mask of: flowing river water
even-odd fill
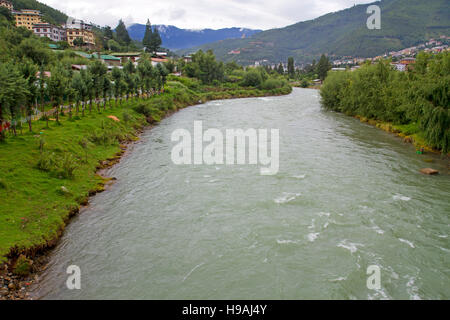
[[[34,298],[49,299],[413,299],[450,299],[450,179],[447,163],[431,155],[417,155],[412,145],[402,143],[399,138],[347,116],[321,110],[318,90],[295,89],[289,96],[215,101],[187,108],[162,121],[160,125],[146,132],[121,163],[108,170],[108,175],[119,179],[109,190],[92,198],[90,205],[71,221],[58,247],[51,253],[51,262],[33,292]],[[194,120],[203,120],[203,128],[269,128],[280,128],[280,170],[276,176],[261,176],[257,166],[174,165],[171,160],[171,134],[176,128],[192,129]],[[66,268],[75,264],[81,268],[81,290],[68,290]],[[381,289],[367,289],[367,269],[371,264],[381,268]],[[418,170],[430,166],[441,171],[439,176],[424,176]],[[424,159],[433,159],[433,164],[427,163]]]

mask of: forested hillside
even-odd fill
[[[211,29],[193,30],[181,29],[174,26],[160,25],[156,25],[162,38],[162,43],[163,47],[168,48],[172,50],[177,49],[189,48],[200,45],[226,39],[241,38],[248,38],[261,31],[262,30],[256,30],[240,28],[227,28],[215,30]],[[145,24],[134,24],[127,28],[131,38],[134,40],[142,41],[145,31]]]
[[[46,21],[53,23],[61,24],[65,23],[67,19],[67,15],[64,13],[51,7],[39,2],[35,0],[9,0],[13,3],[15,10],[24,9],[33,9],[41,11]]]
[[[331,55],[342,56],[372,57],[389,51],[402,49],[436,36],[450,34],[450,0],[385,0],[373,3],[381,6],[381,30],[369,30],[365,24],[369,16],[366,12],[368,4],[355,6],[335,13],[330,13],[313,20],[302,22],[280,29],[273,29],[256,34],[250,39],[241,39],[227,40],[199,47],[204,50],[212,49],[219,58],[224,61],[230,61],[234,60],[241,63],[252,63],[257,60],[266,59],[274,63],[287,60],[288,56],[293,56],[297,62],[308,62],[324,53]],[[237,54],[228,54],[233,50],[241,53]],[[197,51],[197,47],[186,51]]]

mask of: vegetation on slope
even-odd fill
[[[394,50],[402,49],[413,45],[435,36],[450,34],[450,23],[448,13],[450,9],[450,3],[446,0],[432,0],[428,1],[416,0],[386,0],[373,3],[381,7],[381,30],[369,30],[365,24],[369,15],[365,12],[369,4],[359,5],[337,12],[328,14],[313,20],[298,23],[284,28],[268,30],[257,34],[247,39],[232,39],[205,45],[198,48],[205,50],[213,49],[220,61],[236,61],[243,64],[251,64],[255,61],[266,59],[273,63],[285,61],[291,56],[300,63],[308,63],[326,53],[330,55],[345,56],[373,57]],[[232,50],[239,50],[240,54],[227,54]],[[180,53],[188,52],[191,50],[184,50]]]
[[[13,5],[15,10],[26,9],[32,9],[41,11],[42,14],[45,21],[56,24],[65,24],[67,20],[68,16],[64,13],[51,7],[44,4],[35,0],[10,0]]]

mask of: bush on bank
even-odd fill
[[[415,134],[428,145],[447,153],[450,149],[450,56],[448,51],[437,55],[422,53],[418,56],[414,69],[408,72],[400,72],[393,69],[388,62],[366,65],[354,72],[330,72],[320,91],[322,105],[327,109],[351,115],[392,123],[399,128],[405,127],[409,134]]]

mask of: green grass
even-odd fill
[[[45,121],[33,121],[33,132],[29,133],[26,126],[21,134],[14,136],[8,135],[7,139],[0,143],[0,264],[7,261],[10,254],[17,256],[37,248],[46,248],[48,243],[58,238],[71,213],[76,212],[80,205],[86,202],[90,191],[102,188],[103,179],[95,173],[100,162],[113,157],[120,151],[120,141],[133,140],[137,131],[147,123],[147,116],[157,123],[167,113],[191,105],[216,99],[287,94],[293,89],[288,87],[265,91],[252,88],[236,88],[224,91],[210,91],[201,86],[196,87],[196,92],[190,89],[185,78],[169,81],[164,94],[147,99],[124,101],[122,106],[108,105],[106,111],[97,112],[95,105],[91,115],[87,110],[85,117],[75,117],[71,121],[67,115],[60,118],[60,125],[51,120],[48,129]],[[122,121],[118,122],[108,118],[111,114]],[[70,173],[74,168],[73,177]]]
[[[144,117],[136,113],[131,109],[118,107],[99,113],[95,111],[78,120],[69,121],[67,116],[63,117],[60,125],[51,120],[48,130],[44,121],[37,121],[33,123],[33,132],[7,138],[5,142],[0,143],[0,223],[0,262],[4,262],[6,256],[12,247],[17,247],[18,251],[37,246],[45,246],[46,242],[54,239],[68,217],[70,211],[77,207],[102,180],[95,172],[99,161],[112,157],[120,150],[118,140],[114,139],[110,143],[100,144],[91,141],[93,133],[106,131],[110,134],[121,135],[122,139],[132,138],[137,127],[142,127],[145,122]],[[66,177],[59,172],[59,166],[64,167],[64,155],[70,155],[75,159],[76,167],[73,178]],[[38,161],[44,154],[56,162],[53,169],[46,171],[38,169]],[[116,122],[106,116],[113,115],[123,120],[124,108],[130,116],[127,125],[124,121]],[[84,140],[88,141],[86,152],[79,142]],[[63,186],[70,192],[65,194],[60,191]],[[43,151],[40,150],[41,140],[45,141]]]

